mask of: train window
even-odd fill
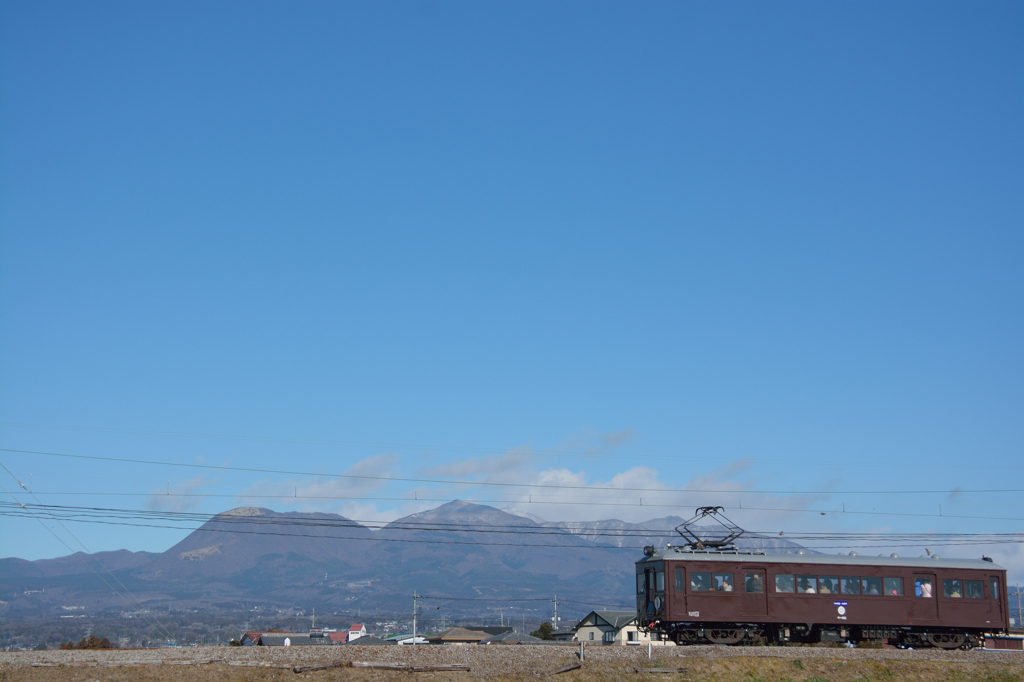
[[[748,593],[763,593],[763,582],[760,573],[745,573],[745,591]]]
[[[819,584],[819,593],[824,594],[837,594],[839,591],[839,582],[837,576],[819,576],[818,580]]]
[[[683,582],[683,569],[675,569],[675,587],[677,591],[681,591],[684,589]]]
[[[651,592],[655,590],[655,577],[653,571],[648,571],[648,588]]]
[[[730,573],[714,573],[714,581],[715,591],[733,592],[733,575]]]
[[[902,578],[886,577],[884,580],[884,594],[888,596],[903,596],[903,582]]]
[[[802,575],[797,577],[797,593],[816,593],[816,576]]]
[[[711,574],[707,572],[691,572],[691,591],[695,592],[710,591],[711,587]]]
[[[645,591],[645,579],[644,574],[637,574],[637,594],[643,594]]]
[[[953,598],[962,598],[962,591],[961,580],[955,579],[943,579],[943,587],[944,597]]]
[[[656,590],[659,592],[664,592],[665,588],[665,578],[664,573],[660,571],[656,573]]]
[[[795,583],[793,575],[788,575],[780,574],[775,576],[775,582],[776,592],[785,593],[793,593],[795,590]]]
[[[964,582],[966,599],[979,599],[983,598],[983,581],[979,580],[965,580]]]
[[[919,577],[915,579],[915,595],[924,598],[932,598],[933,594],[932,580],[929,578],[923,578]]]
[[[860,593],[860,578],[855,576],[843,576],[841,579],[841,586],[842,594],[853,594],[855,595]]]
[[[997,578],[990,578],[990,598],[998,600],[1000,597],[999,584]]]
[[[862,594],[867,595],[880,595],[882,586],[881,583],[881,579],[876,577],[864,577],[862,580]]]

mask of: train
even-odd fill
[[[910,559],[898,555],[860,556],[856,552],[835,556],[803,550],[743,550],[724,542],[706,542],[691,533],[679,531],[692,540],[684,546],[644,547],[644,557],[636,562],[637,624],[655,639],[672,641],[678,644],[719,644],[732,645],[835,642],[853,644],[885,641],[899,647],[954,649],[969,649],[979,645],[986,634],[1006,633],[1010,630],[1006,570],[987,557],[979,559],[944,559],[932,554]]]

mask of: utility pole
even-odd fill
[[[552,620],[555,630],[559,629],[558,628],[558,613],[557,609],[558,605],[558,600],[556,595],[551,601],[554,606],[554,610]]]
[[[1017,588],[1017,628],[1024,628],[1024,621],[1021,620],[1021,587],[1018,583],[1018,585],[1013,586]]]
[[[413,645],[415,646],[417,643],[417,619],[418,599],[421,598],[414,590],[413,601],[414,599],[413,620]]]

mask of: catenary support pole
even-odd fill
[[[417,643],[417,601],[419,596],[414,590],[413,601],[414,599],[413,620],[413,645],[415,646]]]

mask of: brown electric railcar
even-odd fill
[[[684,547],[646,548],[644,558],[636,563],[638,624],[660,637],[681,644],[750,644],[762,642],[855,642],[886,639],[901,646],[932,646],[948,649],[977,647],[985,633],[1007,632],[1009,625],[1005,569],[988,560],[941,559],[932,555],[910,560],[897,555],[873,557],[850,555],[830,556],[798,550],[794,552],[766,552]]]

